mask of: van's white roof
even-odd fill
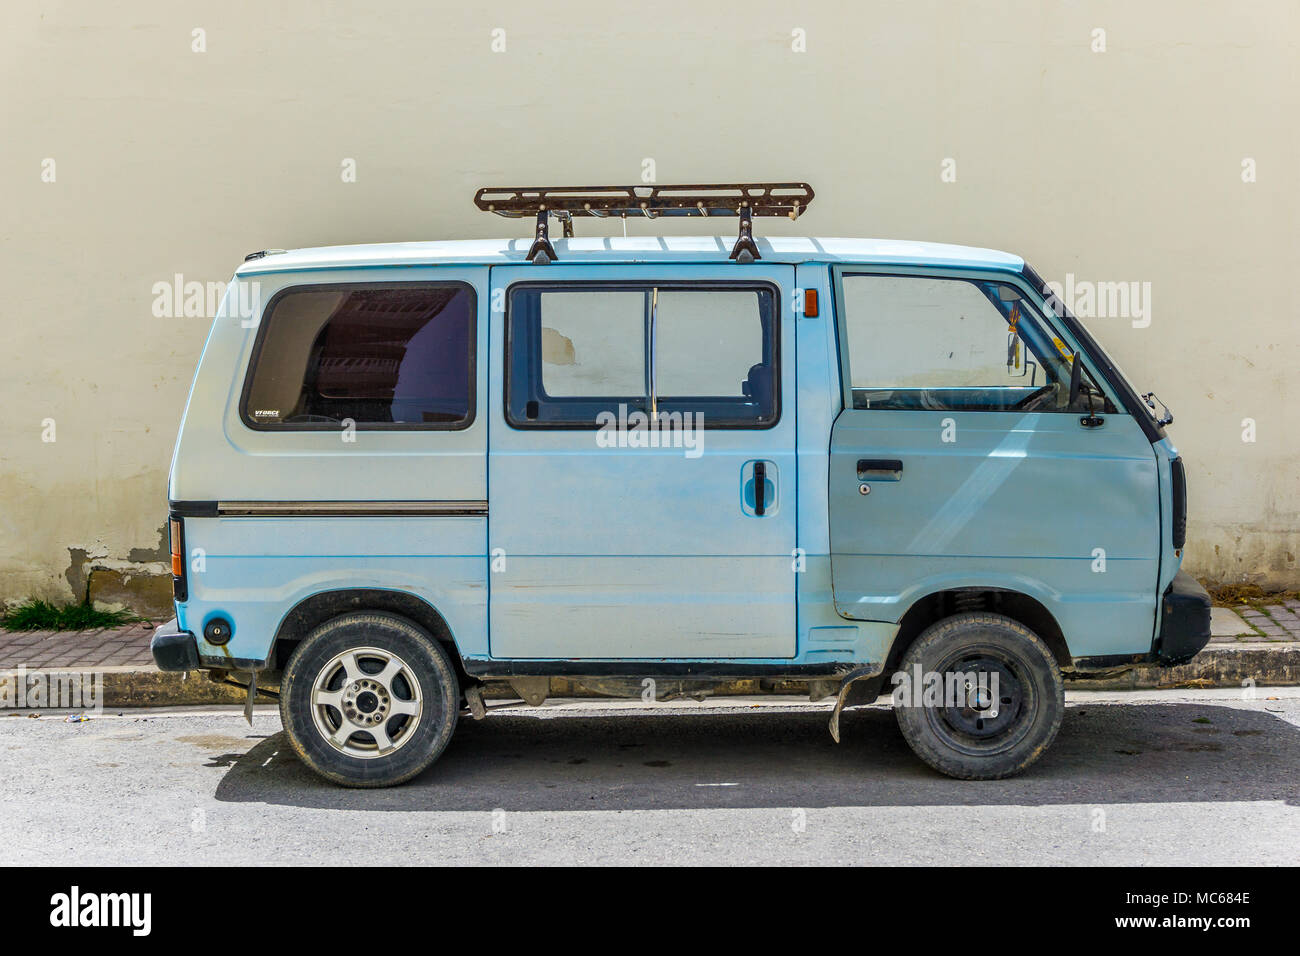
[[[237,272],[243,274],[384,266],[410,266],[453,263],[500,265],[525,262],[532,238],[387,243],[307,248],[274,253],[245,263]],[[934,265],[961,268],[985,268],[1018,271],[1024,264],[1022,257],[991,249],[905,240],[787,237],[755,237],[763,261],[785,263],[817,261],[885,265]],[[611,263],[727,261],[735,236],[677,236],[582,237],[552,240],[559,262],[571,264],[605,262]]]

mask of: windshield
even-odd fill
[[[1126,409],[1142,424],[1149,439],[1154,441],[1164,437],[1163,427],[1159,425],[1154,410],[1147,406],[1121,369],[1090,333],[1033,268],[1026,261],[1021,274],[1043,297],[1074,336],[1082,348],[1098,362],[1105,376],[1117,390]]]

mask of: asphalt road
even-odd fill
[[[1294,864],[1300,860],[1300,688],[1261,689],[1252,701],[1233,691],[1073,694],[1061,734],[1046,756],[1021,778],[997,782],[957,782],[937,775],[913,758],[884,707],[846,713],[840,746],[829,740],[825,706],[749,702],[607,707],[584,704],[495,712],[482,723],[464,719],[442,760],[413,783],[386,791],[338,789],[315,778],[292,754],[273,709],[260,709],[251,730],[236,710],[124,712],[73,724],[48,711],[38,719],[0,715],[0,864],[228,863],[643,864],[694,863],[745,864]]]

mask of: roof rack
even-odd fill
[[[638,216],[650,219],[681,216],[736,216],[740,219],[738,237],[729,258],[745,264],[761,258],[752,234],[752,218],[756,216],[799,218],[815,196],[808,183],[751,183],[562,187],[480,187],[473,200],[481,210],[512,218],[536,217],[536,236],[526,258],[534,264],[545,264],[558,260],[547,230],[551,214],[562,221],[565,238],[573,236],[572,218],[577,215],[600,218]]]

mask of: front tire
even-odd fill
[[[444,750],[453,733],[459,713],[459,685],[448,654],[427,632],[403,618],[374,611],[344,614],[317,627],[295,649],[287,665],[281,687],[280,710],[284,728],[297,755],[317,774],[343,786],[373,788],[404,783],[428,768]]]
[[[1051,652],[1032,630],[1005,616],[989,613],[964,613],[939,621],[922,633],[905,654],[901,666],[908,679],[896,686],[895,713],[901,732],[917,756],[934,769],[954,778],[977,780],[1001,779],[1020,773],[1040,757],[1058,734],[1064,713],[1064,694],[1062,676]],[[915,684],[929,675],[940,675],[943,686],[939,702],[916,694]]]

